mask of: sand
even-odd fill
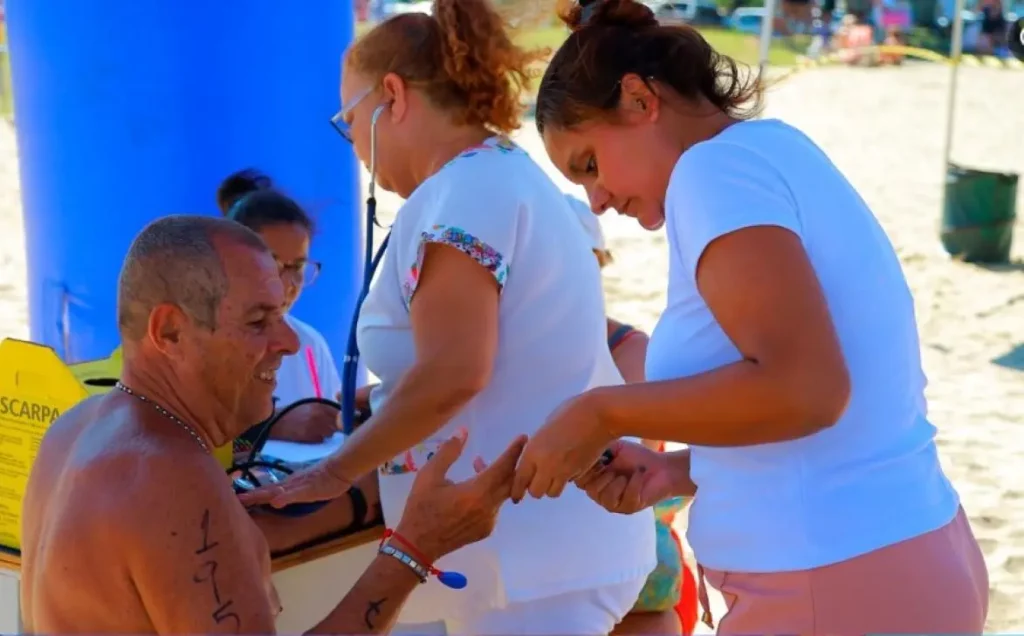
[[[910,65],[893,69],[820,68],[796,75],[769,93],[767,115],[782,118],[802,128],[825,149],[873,207],[899,253],[916,300],[928,386],[931,418],[939,429],[939,445],[945,470],[958,489],[989,564],[991,580],[990,632],[1024,631],[1024,488],[1024,429],[1015,428],[1024,424],[1024,263],[1024,228],[1019,223],[1015,265],[986,268],[950,261],[936,240],[944,175],[942,156],[948,70],[934,65]],[[1024,73],[980,68],[962,70],[953,159],[970,166],[1001,171],[1024,172],[1024,112],[1017,101],[1024,92]],[[664,304],[667,265],[664,235],[646,232],[626,218],[608,218],[603,222],[617,260],[607,271],[606,285],[611,315],[650,329]],[[25,265],[13,133],[7,125],[0,124],[0,336],[27,337]],[[551,167],[531,126],[525,127],[518,140],[545,165]],[[379,207],[385,219],[397,209],[397,199],[382,194]]]

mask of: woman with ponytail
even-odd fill
[[[801,131],[780,120],[754,118],[760,107],[761,80],[718,52],[692,27],[659,24],[649,7],[633,0],[602,0],[564,12],[574,30],[549,64],[537,95],[536,123],[552,161],[568,178],[585,188],[594,211],[617,210],[651,231],[665,226],[669,260],[667,302],[646,348],[645,381],[588,391],[560,406],[530,440],[520,460],[511,496],[551,494],[571,479],[608,509],[627,514],[675,495],[693,496],[687,533],[698,564],[698,578],[721,591],[728,608],[717,629],[722,634],[982,633],[989,601],[986,565],[957,493],[943,472],[928,414],[913,298],[894,249],[867,204],[823,151]],[[624,435],[686,443],[686,450],[664,453],[615,440]]]
[[[541,53],[524,51],[513,43],[498,13],[484,0],[435,0],[432,15],[414,13],[395,16],[360,37],[345,55],[341,83],[342,108],[333,121],[366,165],[373,148],[378,185],[405,198],[391,229],[388,245],[358,319],[358,342],[362,360],[380,381],[371,394],[372,417],[352,434],[341,449],[321,465],[245,500],[277,505],[339,496],[363,472],[379,467],[380,494],[387,525],[396,525],[417,472],[445,438],[467,433],[466,452],[453,466],[449,477],[457,480],[473,474],[475,456],[490,462],[522,434],[530,435],[558,403],[590,388],[623,382],[607,346],[600,272],[566,198],[538,165],[506,136],[519,126],[522,92]],[[466,589],[450,589],[432,576],[412,594],[400,616],[397,632],[465,634],[608,634],[635,603],[656,560],[652,511],[627,516],[607,512],[573,488],[556,501],[525,500],[504,507],[491,537],[439,560],[437,569],[465,574]],[[420,551],[391,536],[396,549]]]

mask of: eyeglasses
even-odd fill
[[[312,261],[300,261],[302,262],[287,264],[278,262],[279,273],[282,278],[288,277],[293,281],[304,286],[310,285],[317,279],[322,267],[320,262]]]
[[[330,123],[343,138],[350,143],[352,143],[351,128],[347,121],[349,115],[358,104],[368,96],[373,90],[373,88],[367,88],[356,96],[348,105],[343,105],[341,109],[330,119]]]

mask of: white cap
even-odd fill
[[[569,194],[565,194],[566,198],[580,222],[582,227],[588,238],[590,243],[591,249],[597,251],[602,251],[606,250],[606,246],[604,234],[598,216],[593,213],[589,205],[585,202]]]

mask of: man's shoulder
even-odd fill
[[[129,465],[134,468],[132,493],[134,501],[125,500],[125,506],[137,511],[140,504],[171,510],[208,505],[238,504],[228,476],[217,460],[209,455],[174,453],[145,452],[138,455],[124,458],[126,469]]]
[[[81,414],[78,422],[70,422],[66,430],[54,431],[59,437],[54,440],[53,457],[61,467],[59,478],[69,493],[76,493],[83,502],[95,508],[104,518],[130,524],[132,528],[142,528],[165,515],[172,515],[184,508],[209,503],[222,503],[235,498],[226,472],[215,458],[187,445],[167,444],[163,439],[150,436],[130,425],[121,426],[115,419],[119,414],[101,414],[95,409]]]
[[[115,550],[127,559],[150,552],[176,533],[196,530],[182,525],[199,523],[205,510],[215,510],[233,520],[247,517],[237,500],[225,471],[213,457],[197,452],[183,452],[157,439],[149,439],[131,426],[121,426],[114,419],[120,415],[104,411],[101,398],[91,398],[68,412],[48,431],[28,487],[26,521],[32,518],[37,530],[77,536],[77,544],[94,551]]]
[[[182,537],[200,537],[205,525],[215,523],[223,530],[225,525],[234,529],[242,519],[249,518],[238,501],[225,470],[210,456],[179,458],[163,456],[149,458],[144,467],[132,461],[136,471],[131,478],[132,484],[122,498],[109,502],[105,517],[107,522],[120,524],[130,560],[147,559],[155,552],[179,544]]]

